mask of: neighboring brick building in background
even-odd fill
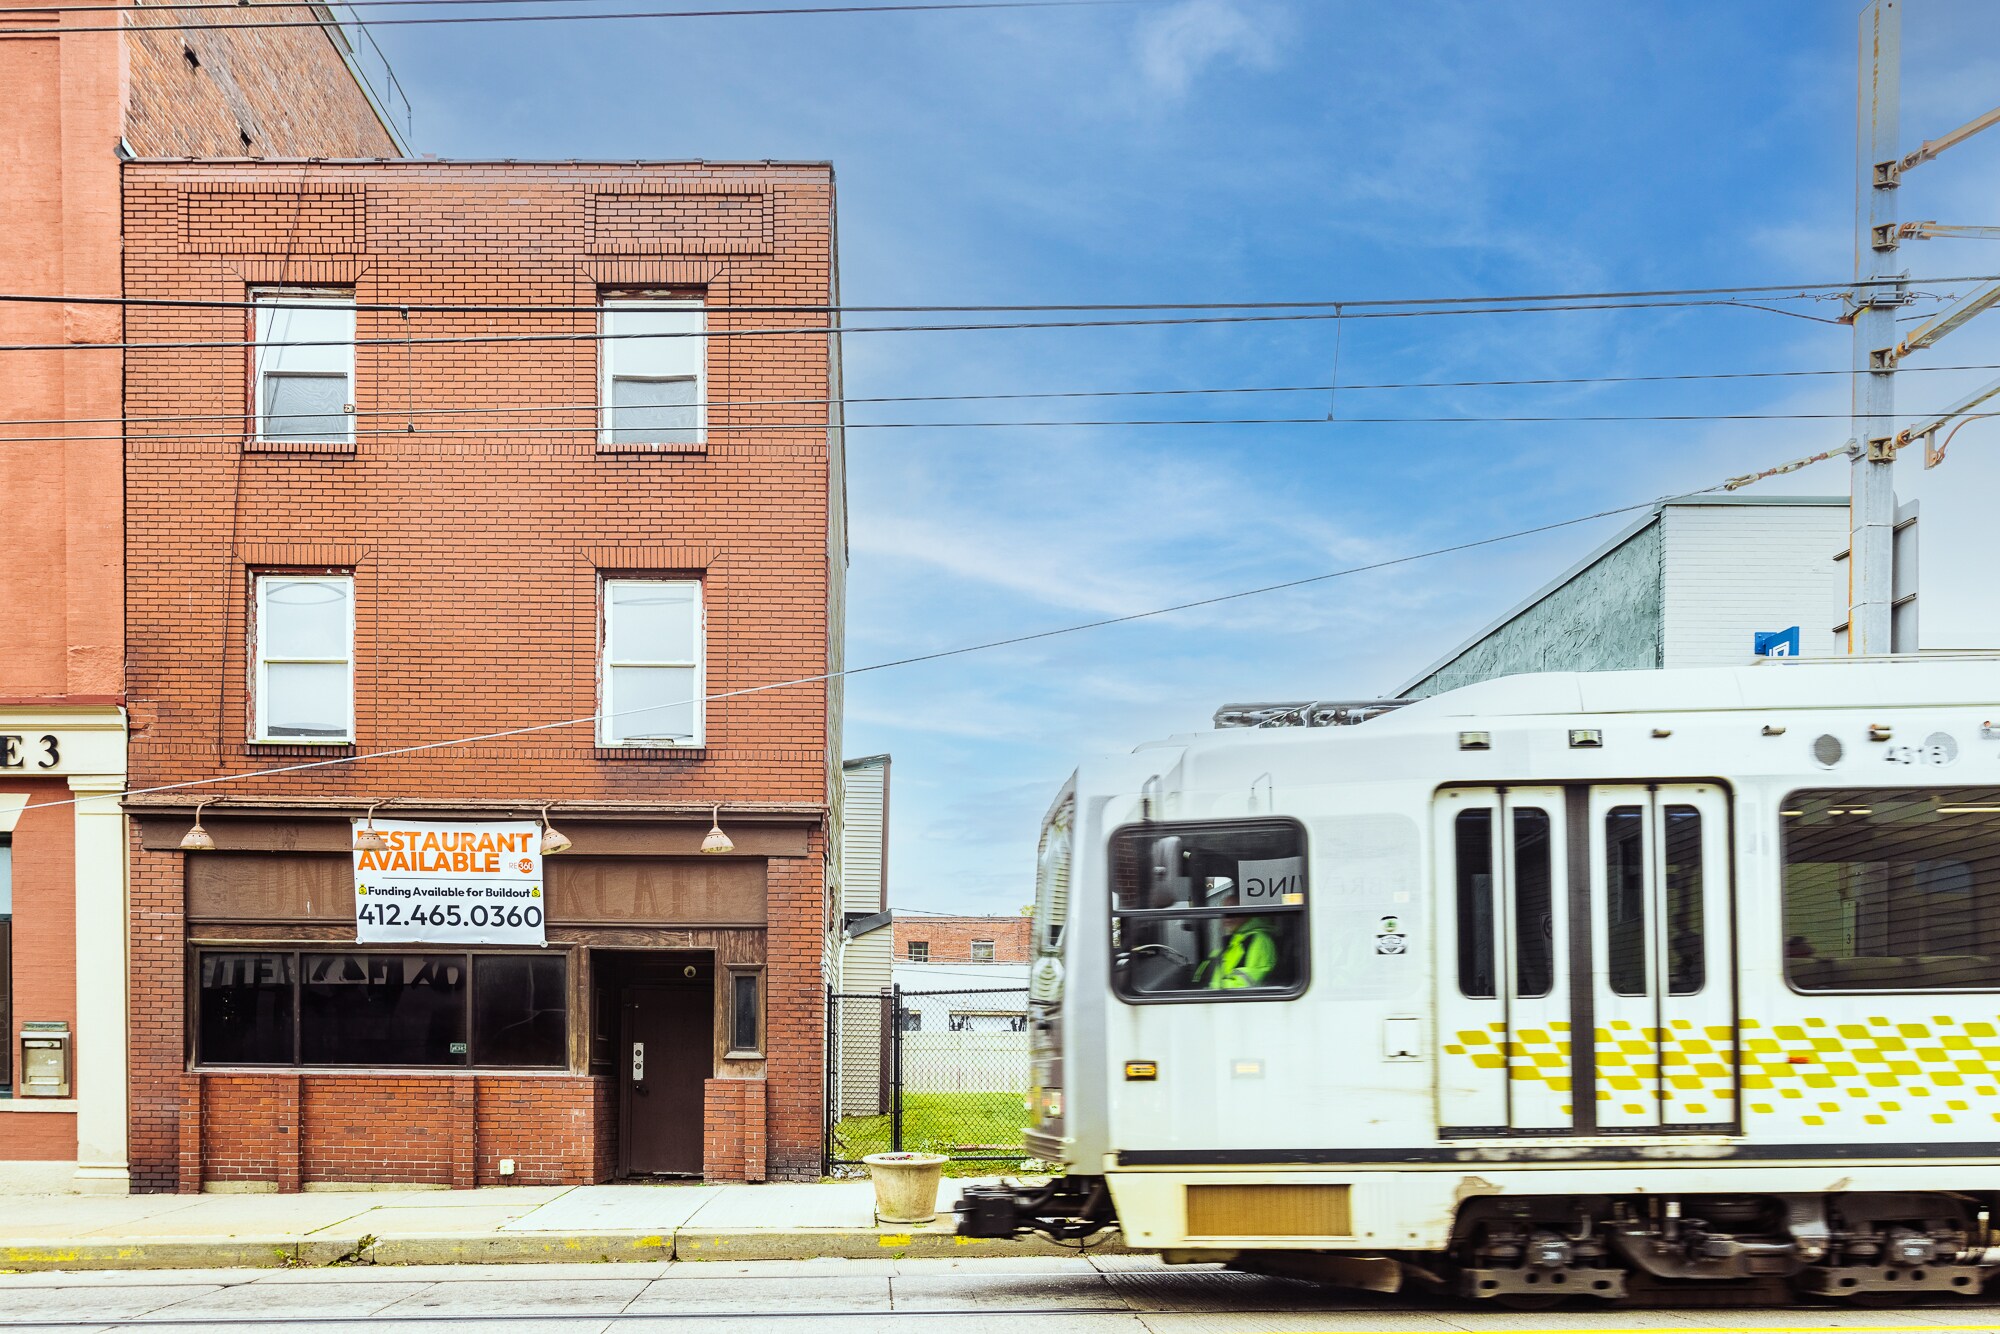
[[[953,916],[898,913],[894,919],[894,957],[898,963],[990,963],[1023,964],[1030,962],[1031,920],[1028,916]]]
[[[231,31],[241,9],[172,15],[188,32],[123,29],[117,8],[76,4],[10,14],[0,51],[0,293],[71,298],[67,302],[0,302],[0,343],[51,347],[0,354],[0,492],[7,504],[7,560],[0,564],[0,595],[10,614],[0,641],[0,1195],[23,1189],[126,1190],[125,823],[115,797],[124,786],[126,740],[120,418],[122,414],[120,154],[390,155],[403,151],[339,28],[320,9],[259,7],[255,17],[313,18],[319,26]],[[22,1072],[16,1038],[23,1024],[38,1026],[54,1058],[46,1070]]]
[[[569,1183],[648,1175],[806,1179],[820,1172],[825,966],[833,927],[827,830],[841,732],[837,680],[718,699],[715,695],[839,670],[845,550],[837,349],[825,331],[837,294],[832,171],[822,164],[535,164],[409,161],[268,164],[138,161],[125,167],[126,267],[130,294],[214,304],[129,310],[132,341],[198,345],[128,354],[128,605],[132,710],[156,719],[131,742],[135,788],[273,768],[268,776],[132,798],[132,1178],[146,1190],[247,1182],[285,1191],[320,1182]],[[546,859],[546,949],[430,942],[356,945],[355,821],[384,821],[551,821],[575,845]],[[734,850],[702,855],[714,805]],[[199,823],[215,850],[184,850]]]

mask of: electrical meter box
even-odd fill
[[[20,1076],[17,1095],[24,1097],[69,1097],[71,1092],[72,1036],[67,1022],[26,1021],[20,1029]]]

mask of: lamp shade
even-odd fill
[[[734,851],[734,844],[719,826],[719,807],[715,807],[712,816],[712,826],[702,841],[700,851],[705,854],[725,854]]]
[[[187,851],[213,851],[216,847],[214,839],[201,824],[198,815],[196,822],[180,841],[180,848]]]
[[[540,853],[545,856],[559,853],[569,850],[572,846],[572,840],[551,824],[549,820],[550,807],[545,805],[543,809],[542,819],[543,829],[539,845]]]
[[[353,840],[353,848],[357,851],[382,851],[388,848],[387,840],[373,825],[373,815],[376,805],[370,804],[363,827],[356,831]]]

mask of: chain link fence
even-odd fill
[[[1017,1164],[1025,1161],[1021,1135],[1028,1122],[1028,993],[1026,988],[909,991],[894,987],[877,993],[829,993],[827,1159],[831,1170],[858,1165],[866,1154],[904,1150],[935,1152],[964,1163]]]

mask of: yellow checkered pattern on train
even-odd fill
[[[2000,1122],[2000,1093],[2000,1026],[1939,1015],[1920,1023],[1873,1015],[1862,1023],[1813,1018],[1768,1027],[1751,1018],[1735,1027],[1672,1021],[1664,1031],[1617,1020],[1595,1029],[1599,1103],[1617,1102],[1626,1113],[1641,1114],[1655,1097],[1679,1106],[1661,1109],[1668,1120],[1676,1109],[1695,1117],[1735,1101],[1732,1046],[1741,1043],[1744,1110],[1752,1116],[1788,1116],[1810,1126],[1827,1125],[1830,1118],[1881,1126],[1915,1117],[1933,1125]],[[1537,1081],[1560,1093],[1571,1090],[1570,1025],[1561,1022],[1517,1031],[1510,1051],[1503,1024],[1457,1031],[1442,1050],[1481,1069],[1507,1069],[1510,1080]]]

